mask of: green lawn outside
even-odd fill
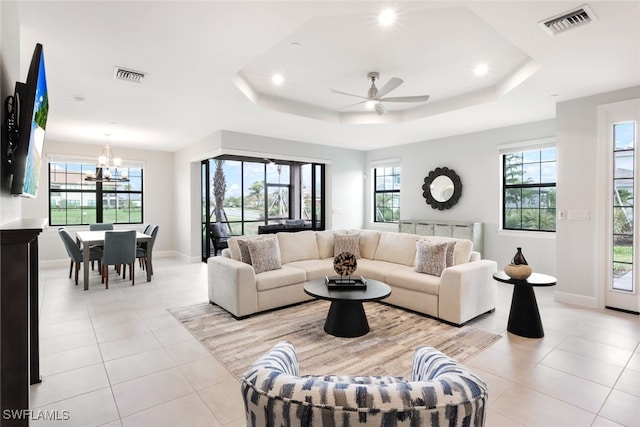
[[[59,225],[75,225],[96,223],[96,208],[87,207],[85,208],[51,209],[50,225],[54,226]],[[142,223],[142,209],[138,207],[134,207],[129,209],[119,209],[116,216],[116,209],[105,209],[103,212],[103,222],[108,223]]]

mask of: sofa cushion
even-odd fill
[[[297,268],[285,265],[280,268],[282,269],[266,271],[255,276],[256,284],[256,289],[259,291],[264,291],[268,290],[292,285],[305,282],[306,280],[306,275],[305,271]]]
[[[440,277],[442,272],[446,267],[447,253],[448,242],[434,242],[427,240],[420,239],[416,244],[416,251],[414,271],[429,274]]]
[[[317,244],[316,235],[314,231],[300,231],[295,233],[285,232],[276,233],[280,249],[281,259],[282,263],[284,264],[295,261],[311,259],[319,259],[318,245]]]
[[[427,274],[418,273],[414,271],[412,267],[403,266],[390,272],[386,275],[386,283],[391,286],[435,295],[439,295],[440,281],[440,277]]]
[[[334,256],[334,231],[316,231],[316,240],[320,259],[331,258]]]
[[[380,236],[380,232],[376,230],[359,230],[360,238],[360,254],[362,258],[374,259],[375,253],[379,242]]]
[[[357,259],[361,258],[360,251],[360,233],[355,233],[351,234],[334,234],[334,257],[344,252],[349,252],[353,254]]]
[[[281,269],[281,264],[280,251],[278,245],[278,241],[274,236],[273,238],[253,239],[246,242],[248,247],[251,258],[251,262],[255,272],[257,274],[267,271]]]
[[[326,259],[318,260],[305,260],[297,261],[286,264],[288,266],[298,268],[306,272],[306,281],[321,278],[328,276],[332,276],[336,274],[333,267],[333,262],[331,257]]]
[[[404,266],[399,264],[382,261],[377,261],[364,258],[358,260],[358,265],[356,270],[353,275],[356,276],[361,276],[385,282],[388,273]]]
[[[376,250],[374,259],[408,266],[412,266],[414,262],[416,250],[416,242],[420,236],[406,233],[388,232],[380,232],[380,239]]]

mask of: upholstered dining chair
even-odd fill
[[[58,232],[64,244],[66,250],[71,260],[69,275],[70,279],[75,263],[75,284],[78,285],[78,277],[80,265],[83,261],[83,254],[79,247],[75,242],[69,231],[64,227],[59,227]],[[101,258],[101,251],[97,248],[91,247],[89,258],[92,262]]]
[[[215,256],[221,251],[226,248],[228,248],[228,240],[229,236],[225,226],[221,222],[210,223],[210,236],[213,246]]]
[[[153,268],[151,263],[149,262],[151,257],[157,234],[159,229],[159,225],[149,225],[144,233],[149,235],[152,237],[151,241],[143,242],[139,244],[136,250],[136,257],[139,261],[143,269],[150,269],[150,274],[153,274]]]
[[[135,285],[135,275],[133,269],[136,258],[136,236],[137,232],[134,229],[129,231],[108,231],[105,233],[104,246],[101,263],[102,282],[106,284],[106,289],[108,289],[109,281],[109,272],[108,267],[113,264],[118,272],[118,266],[122,266],[123,280],[126,275],[126,266],[129,265],[130,278],[132,282],[132,286]]]
[[[108,230],[112,230],[115,228],[114,227],[113,223],[91,223],[93,224],[89,224],[89,230],[92,231]]]

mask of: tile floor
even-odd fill
[[[207,301],[206,264],[187,263],[171,258],[156,258],[153,282],[144,283],[144,273],[138,269],[135,287],[127,280],[112,278],[108,292],[101,286],[97,273],[92,272],[90,291],[84,291],[67,278],[68,267],[42,268],[40,272],[41,291],[40,356],[43,383],[31,387],[31,408],[69,413],[66,421],[33,421],[32,425],[79,426],[245,426],[238,381],[189,334],[165,309]],[[636,316],[605,310],[587,309],[554,302],[552,288],[535,288],[546,333],[544,339],[525,339],[505,332],[512,290],[511,286],[499,283],[498,307],[495,312],[474,322],[473,326],[504,334],[502,339],[467,362],[488,384],[490,389],[487,423],[489,427],[512,426],[599,426],[640,426],[640,319]]]

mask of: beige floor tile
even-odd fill
[[[64,351],[51,354],[40,357],[40,371],[42,376],[48,376],[75,369],[102,363],[102,358],[98,344],[77,348],[70,350]]]
[[[539,364],[518,380],[519,383],[531,389],[596,414],[604,402],[608,395],[610,388]]]
[[[595,415],[584,410],[576,407],[520,385],[516,385],[501,396],[492,404],[491,409],[506,415],[528,426],[553,427],[578,426],[589,426],[595,418]]]
[[[210,386],[235,379],[224,366],[213,357],[208,357],[191,362],[180,366],[180,369],[196,390],[201,390]]]
[[[220,427],[222,426],[196,393],[193,393],[188,395],[162,404],[148,409],[125,418],[122,421],[124,427],[146,427],[150,426],[159,427],[189,426],[190,427]]]
[[[581,338],[570,337],[557,347],[558,348],[608,363],[620,366],[625,366],[633,353],[632,351],[604,344],[599,343]]]
[[[607,419],[602,417],[597,417],[592,424],[591,427],[624,427],[623,425]]]
[[[248,425],[243,415],[241,418],[238,418],[234,420],[224,424],[224,427],[245,427]]]
[[[95,331],[96,336],[99,343],[110,341],[142,334],[145,333],[150,332],[150,330],[141,318],[140,320],[131,321],[102,328],[96,328]]]
[[[108,380],[103,363],[98,364],[69,371],[54,375],[43,376],[42,382],[34,385],[30,387],[31,397],[31,407],[39,407],[104,388],[109,386]]]
[[[608,397],[599,414],[602,417],[607,419],[629,427],[638,426],[640,418],[640,398],[614,389]]]
[[[624,392],[630,394],[640,397],[640,372],[633,370],[629,369],[625,369],[622,373],[620,377],[614,387],[616,389]]]
[[[640,353],[636,352],[632,356],[626,368],[629,369],[635,370],[640,372]],[[640,345],[639,348],[640,350]]]
[[[138,313],[134,310],[128,310],[119,312],[104,314],[97,316],[92,316],[91,320],[95,329],[104,328],[112,326],[123,323],[134,322],[141,322],[141,318]]]
[[[94,391],[38,408],[39,410],[48,411],[57,411],[57,413],[62,414],[66,411],[68,418],[63,421],[57,420],[46,421],[40,420],[30,423],[34,426],[42,427],[47,426],[82,427],[91,426],[99,426],[109,422],[116,422],[119,424],[119,416],[110,387]]]
[[[117,420],[116,420],[106,424],[104,424],[98,427],[122,427],[122,424],[120,419],[119,419]]]
[[[83,318],[69,321],[55,323],[47,322],[40,324],[40,338],[43,339],[80,332],[91,330],[93,328],[91,320],[88,316]]]
[[[516,420],[505,415],[489,407],[487,411],[485,423],[486,427],[525,427],[525,425],[520,423]]]
[[[210,409],[218,420],[224,424],[236,420],[240,414],[244,414],[244,405],[240,387],[240,381],[234,378],[214,385],[210,387],[203,389],[198,392],[202,399]]]
[[[101,343],[99,345],[103,356],[103,360],[107,361],[130,355],[160,347],[162,346],[153,333],[149,332],[144,334],[124,338],[117,340]]]
[[[145,322],[151,331],[157,330],[170,328],[178,326],[181,326],[177,319],[167,312],[163,313],[163,314],[145,319]]]
[[[489,392],[489,397],[488,402],[489,406],[500,396],[516,383],[505,379],[492,373],[477,367],[471,367],[470,369],[484,381],[487,385]]]
[[[114,397],[121,417],[125,417],[152,407],[186,395],[195,392],[188,380],[182,374],[178,368],[172,368],[167,370],[154,373],[119,384],[112,386]]]
[[[608,387],[613,387],[623,369],[621,366],[611,364],[603,362],[568,351],[559,349],[555,349],[541,361],[541,364],[564,372],[579,377],[601,384]]]
[[[189,340],[174,344],[166,345],[165,349],[174,361],[179,365],[185,364],[203,358],[212,357],[208,350],[204,348],[202,344],[196,340]]]
[[[588,340],[616,347],[622,348],[627,350],[634,351],[640,342],[640,339],[631,335],[618,333],[608,330],[596,327],[588,328],[577,336]]]
[[[173,327],[153,331],[158,340],[164,345],[168,345],[189,340],[194,340],[193,336],[182,326],[178,325]]]
[[[501,377],[512,381],[516,380],[536,365],[535,361],[525,360],[510,354],[489,348],[465,362],[465,364],[471,367],[477,367]]]
[[[167,369],[176,366],[174,362],[163,348],[155,349],[116,359],[105,362],[105,366],[111,384],[113,385],[136,378],[144,376],[151,373]]]
[[[40,339],[40,344],[39,348],[41,356],[88,346],[96,344],[97,341],[93,330],[89,330],[48,338]]]

